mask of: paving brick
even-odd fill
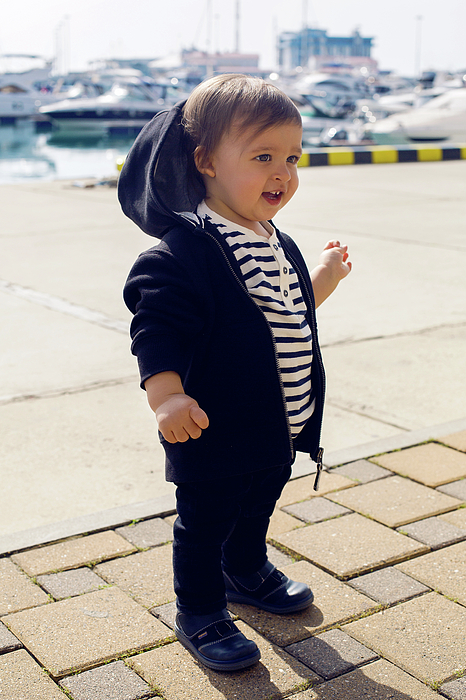
[[[370,647],[382,656],[425,683],[438,683],[450,678],[465,667],[464,646],[464,632],[466,628],[466,609],[436,593],[432,592],[347,625],[342,629],[362,643]]]
[[[246,670],[233,673],[223,673],[210,670],[200,665],[188,651],[178,642],[127,659],[127,663],[150,684],[157,688],[166,700],[191,700],[195,697],[204,700],[222,700],[228,699],[266,700],[287,696],[304,682],[320,680],[312,671],[286,652],[271,644],[242,622],[237,622],[239,629],[250,639],[254,640],[261,650],[261,662]]]
[[[455,511],[450,512],[440,516],[439,517],[441,520],[449,523],[461,529],[466,530],[466,508],[463,507]]]
[[[78,538],[43,547],[39,547],[28,551],[13,555],[12,559],[31,576],[51,573],[62,570],[77,568],[93,562],[100,561],[135,551],[135,547],[126,540],[112,531],[103,532]]]
[[[22,647],[21,643],[8,629],[4,624],[0,622],[0,653],[4,653],[8,652],[13,651]]]
[[[176,599],[173,588],[172,557],[172,548],[170,544],[109,562],[102,563],[95,568],[96,573],[110,583],[115,584],[148,609]]]
[[[267,547],[267,556],[269,560],[276,568],[280,569],[288,565],[293,563],[293,559],[291,557],[275,547],[268,544]]]
[[[349,514],[352,511],[322,497],[319,497],[284,507],[285,511],[306,522],[315,523],[320,522],[343,515]]]
[[[406,525],[398,529],[409,536],[427,545],[432,549],[436,549],[466,539],[466,531],[463,530],[447,522],[441,520],[437,517],[433,517]]]
[[[428,547],[356,513],[279,535],[277,541],[328,571],[342,578],[348,578],[404,559],[413,555],[428,551]]]
[[[402,602],[427,592],[429,592],[429,588],[391,566],[356,578],[347,583],[357,590],[378,602],[385,605],[391,605],[398,602]]]
[[[446,512],[455,508],[460,505],[460,501],[430,488],[400,476],[394,476],[382,480],[354,487],[355,488],[327,495],[329,499],[360,513],[368,516],[390,527],[395,528],[410,522]]]
[[[466,541],[403,563],[396,566],[397,568],[428,586],[466,605]]]
[[[314,491],[315,475],[306,476],[289,481],[284,488],[281,496],[277,503],[278,507],[282,507],[305,500],[321,496],[332,491],[340,490],[349,487],[354,486],[354,481],[343,476],[333,473],[334,469],[328,472],[323,471],[318,492]]]
[[[155,607],[150,610],[151,614],[152,614],[159,619],[172,630],[174,629],[175,619],[177,611],[176,602],[175,601],[159,606]]]
[[[438,441],[461,451],[466,452],[466,430],[448,435],[442,438],[439,438]]]
[[[371,700],[439,700],[438,694],[394,665],[384,660],[380,660],[375,662],[330,681],[324,683],[314,690],[307,690],[293,696],[293,700],[360,700],[364,698]]]
[[[9,559],[0,559],[0,616],[27,608],[38,606],[49,602],[48,596],[36,585]]]
[[[439,487],[437,490],[449,495],[462,501],[462,502],[466,502],[466,479],[462,479],[451,483],[447,485]]]
[[[346,464],[336,468],[332,469],[332,473],[347,477],[360,483],[367,483],[392,475],[392,472],[367,460],[358,460],[358,461]]]
[[[286,647],[286,650],[326,680],[339,676],[361,665],[377,659],[378,655],[340,630],[335,629]]]
[[[303,523],[298,519],[293,517],[279,508],[276,508],[271,518],[267,534],[268,539],[272,539],[277,535],[294,529],[297,527],[302,527]]]
[[[24,649],[0,656],[0,692],[2,700],[66,700],[67,697]]]
[[[230,611],[237,615],[270,641],[281,647],[300,641],[316,633],[341,623],[366,612],[377,609],[376,603],[308,562],[300,561],[283,569],[284,573],[294,580],[306,583],[310,586],[314,594],[314,604],[307,609],[298,613],[285,615],[274,615],[250,606],[230,603],[228,607]]]
[[[121,661],[117,661],[64,679],[59,684],[68,690],[74,700],[109,700],[109,696],[114,700],[140,700],[154,696],[147,683],[131,670]]]
[[[11,630],[47,670],[57,679],[77,670],[85,670],[93,666],[101,664],[124,653],[151,647],[171,636],[171,631],[138,604],[117,588],[105,589],[37,608],[8,615],[4,620]]]
[[[450,681],[441,686],[441,692],[448,698],[452,700],[466,700],[466,678],[462,678],[454,681]]]
[[[371,461],[390,470],[418,481],[428,486],[435,487],[442,485],[466,476],[466,455],[455,450],[435,443],[429,443],[386,454],[372,458]]]
[[[107,585],[105,581],[88,568],[76,569],[60,572],[56,574],[50,574],[38,576],[37,581],[54,599],[58,600],[91,592]]]
[[[143,549],[160,545],[170,541],[173,539],[172,527],[161,518],[154,518],[149,520],[116,529],[117,533],[139,548]]]

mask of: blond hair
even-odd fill
[[[192,142],[193,151],[201,148],[205,154],[211,154],[217,146],[224,135],[230,131],[233,125],[242,130],[256,126],[257,133],[284,123],[291,122],[301,126],[302,122],[301,115],[292,100],[276,87],[262,79],[242,74],[224,74],[207,80],[198,85],[190,95],[183,109],[183,125]]]

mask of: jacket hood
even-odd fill
[[[146,233],[157,238],[162,238],[167,229],[181,220],[191,220],[194,226],[197,220],[192,214],[205,195],[205,189],[201,178],[194,165],[190,140],[181,123],[184,100],[169,110],[158,113],[143,129],[137,137],[126,159],[120,175],[118,186],[118,197],[124,213]]]

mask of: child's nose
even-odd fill
[[[289,181],[291,177],[291,173],[287,163],[283,163],[277,167],[276,173],[275,175],[275,179],[282,181]]]

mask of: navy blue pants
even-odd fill
[[[266,535],[270,519],[277,501],[291,474],[291,465],[272,468],[248,474],[223,478],[214,481],[177,484],[176,496],[178,517],[174,525],[173,561],[174,569],[174,583],[178,609],[184,613],[200,615],[219,611],[226,607],[226,600],[222,569],[237,575],[249,575],[261,568],[267,560],[266,547]]]

